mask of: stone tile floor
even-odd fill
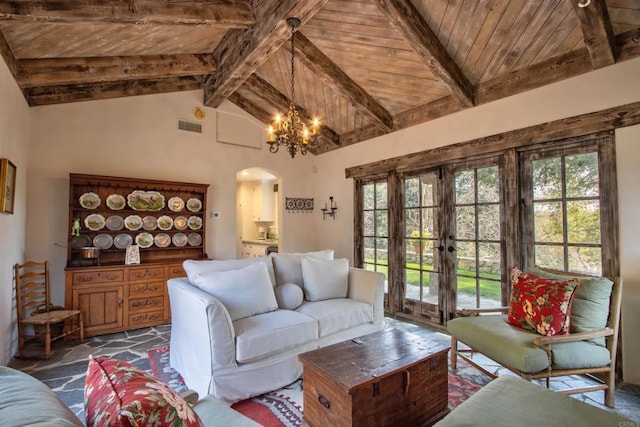
[[[83,344],[77,343],[55,349],[49,361],[20,360],[13,358],[8,366],[28,373],[48,385],[80,418],[84,420],[83,393],[88,355],[105,356],[128,361],[150,372],[146,350],[168,344],[170,333],[170,325],[159,326],[120,333],[87,338]],[[573,395],[573,397],[584,401],[589,404],[608,410],[612,410],[635,421],[637,425],[625,427],[640,427],[640,386],[621,383],[616,393],[616,409],[611,409],[603,405],[603,391]],[[387,318],[387,327],[395,327],[448,345],[450,341],[446,334],[415,324]],[[559,389],[573,387],[586,383],[590,384],[594,382],[584,377],[572,376],[572,377],[552,380],[552,389]],[[480,355],[475,356],[484,368],[499,375],[515,375],[512,373]]]

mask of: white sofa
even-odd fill
[[[302,373],[302,366],[297,357],[300,353],[374,332],[383,328],[383,308],[384,274],[344,266],[345,260],[333,260],[333,250],[302,254],[272,254],[266,257],[236,260],[185,261],[184,265],[188,278],[169,279],[168,283],[172,320],[170,351],[170,365],[182,375],[188,387],[203,395],[209,394],[228,402],[234,402],[280,388],[298,379]],[[346,282],[343,297],[332,298],[334,278],[338,283]],[[253,297],[256,304],[262,306],[264,300],[269,302],[255,314],[245,308]],[[255,275],[268,274],[266,280],[271,286],[253,286],[262,280]],[[298,294],[306,296],[301,305],[296,307]]]

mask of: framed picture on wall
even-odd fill
[[[16,173],[16,166],[9,160],[3,157],[0,161],[0,212],[5,213],[13,213],[14,209]]]

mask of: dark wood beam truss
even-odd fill
[[[14,74],[17,82],[22,88],[68,84],[76,84],[123,80],[160,78],[170,76],[204,75],[213,72],[215,68],[211,54],[179,54],[177,55],[130,56],[107,57],[39,59],[25,59],[17,61],[17,68]]]
[[[588,50],[593,68],[595,69],[614,64],[616,59],[614,36],[613,30],[605,0],[590,0],[590,3],[585,7],[580,7],[577,3],[587,3],[574,0],[568,0],[574,8],[584,36],[584,42]]]
[[[142,0],[109,2],[92,0],[55,1],[20,0],[16,1],[0,1],[0,20],[15,20],[37,22],[51,22],[80,23],[95,22],[129,24],[192,25],[205,25],[229,28],[248,28],[256,22],[251,9],[251,0],[208,0],[174,1]]]
[[[257,3],[254,11],[256,22],[249,30],[229,30],[225,36],[213,52],[214,60],[218,68],[216,72],[206,78],[204,84],[204,104],[211,107],[217,107],[232,93],[290,37],[290,31],[285,19],[292,16],[299,18],[303,24],[322,8],[328,0],[265,0]]]

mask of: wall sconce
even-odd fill
[[[335,201],[334,200],[333,196],[329,197],[330,202],[328,206],[326,202],[321,210],[323,214],[323,220],[326,220],[326,216],[330,216],[331,217],[335,220],[336,216],[337,205]]]

